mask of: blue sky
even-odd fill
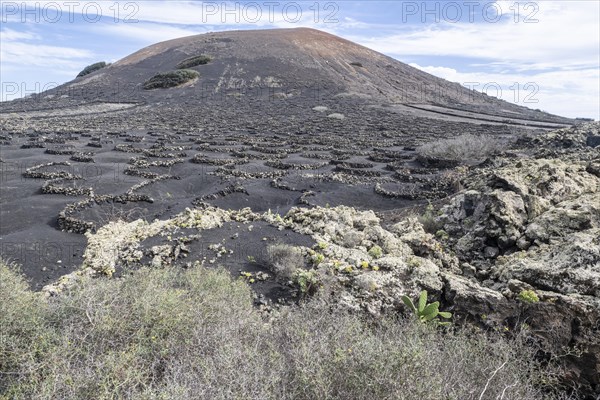
[[[238,29],[259,29],[306,26],[324,30],[359,43],[433,74],[495,95],[499,86],[505,100],[565,116],[600,118],[600,1],[539,1],[535,2],[503,0],[473,1],[292,1],[278,0],[225,2],[173,1],[10,1],[0,0],[0,70],[3,101],[68,81],[87,65],[97,61],[113,62],[143,47],[164,40],[205,32]]]

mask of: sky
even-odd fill
[[[146,46],[169,39],[201,33],[237,29],[254,29],[310,27],[326,31],[361,44],[435,75],[520,105],[564,116],[600,119],[600,0],[529,1],[496,0],[480,1],[409,1],[393,0],[288,1],[284,0],[246,1],[180,1],[176,0],[128,1],[24,1],[0,1],[0,61],[1,101],[8,100],[54,87],[72,79],[86,66],[98,61],[114,62]]]

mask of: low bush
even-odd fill
[[[475,161],[481,161],[493,154],[502,150],[506,145],[506,141],[487,135],[477,135],[467,134],[452,138],[439,140],[422,145],[416,149],[419,160],[424,163],[442,166],[454,166]]]
[[[47,359],[51,350],[56,344],[57,336],[49,324],[48,317],[50,313],[48,305],[40,299],[39,295],[29,290],[27,283],[13,265],[9,265],[0,261],[0,399],[4,400],[11,381],[19,382],[19,385],[25,385],[30,369],[37,365],[40,359]]]
[[[305,264],[305,259],[304,255],[299,247],[283,244],[275,244],[267,247],[267,267],[279,277],[285,279],[291,279],[298,269],[304,268]]]
[[[422,225],[425,231],[432,234],[435,234],[443,228],[443,224],[438,220],[436,210],[430,202],[426,207],[423,214],[418,216],[418,220]]]
[[[155,75],[144,83],[144,89],[149,90],[160,88],[169,88],[178,86],[193,80],[199,77],[199,73],[193,70],[185,69],[181,69],[183,70],[172,71]]]
[[[184,60],[179,63],[176,68],[179,69],[185,69],[195,67],[195,66],[208,64],[211,60],[210,56],[204,55],[199,55],[197,56],[191,57]]]
[[[519,293],[518,298],[520,300],[526,303],[535,303],[540,301],[538,295],[532,290],[524,290]]]
[[[368,252],[368,254],[372,257],[376,259],[381,258],[383,255],[383,251],[381,247],[377,245],[374,245]]]
[[[105,62],[99,62],[90,65],[84,68],[77,76],[77,78],[82,77],[88,75],[109,65]]]
[[[5,399],[279,399],[544,399],[559,398],[541,390],[554,381],[554,372],[535,363],[530,350],[519,342],[456,329],[441,329],[409,319],[370,319],[334,309],[317,299],[298,307],[284,308],[266,322],[252,304],[251,290],[241,281],[233,281],[226,271],[201,268],[179,269],[141,269],[119,278],[88,279],[57,297],[47,299],[31,291],[15,270],[0,264],[0,398]]]

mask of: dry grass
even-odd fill
[[[459,330],[442,330],[410,320],[373,320],[335,310],[316,300],[301,307],[285,309],[272,322],[265,322],[252,304],[251,291],[243,282],[231,280],[227,272],[200,268],[186,270],[170,269],[142,269],[122,278],[88,280],[60,297],[47,300],[29,290],[20,275],[5,265],[0,265],[0,399],[286,399],[514,399],[518,400],[556,398],[541,392],[541,385],[552,381],[552,371],[541,369],[533,360],[531,352],[520,343]]]
[[[305,258],[300,248],[285,244],[275,244],[267,247],[267,267],[271,270],[279,277],[289,280],[291,279],[296,271],[305,267]]]
[[[428,164],[443,164],[456,165],[463,164],[475,161],[481,161],[506,147],[506,141],[489,135],[478,135],[466,134],[454,138],[438,140],[434,142],[430,142],[416,149],[420,160]]]

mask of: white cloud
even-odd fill
[[[530,69],[534,68],[545,69],[583,67],[597,67],[600,38],[598,34],[599,25],[600,3],[593,1],[576,1],[564,2],[546,1],[537,3],[540,8],[536,17],[539,23],[516,23],[510,18],[506,18],[496,23],[483,22],[471,24],[467,23],[452,24],[448,22],[435,25],[416,26],[410,31],[397,32],[386,36],[363,36],[359,33],[351,36],[350,38],[368,47],[397,57],[410,56],[447,56],[477,58],[495,61],[499,65],[504,65],[514,68]]]
[[[37,66],[51,69],[60,68],[73,68],[84,59],[91,58],[94,54],[88,50],[68,47],[55,46],[37,43],[43,39],[38,35],[34,33],[26,31],[16,31],[9,29],[2,29],[0,32],[0,57],[3,69],[13,66]]]
[[[254,27],[265,27],[269,26],[282,27],[293,27],[320,24],[326,16],[319,14],[315,14],[315,5],[321,8],[325,7],[318,3],[302,1],[295,2],[287,1],[280,2],[276,1],[261,1],[251,2],[229,1],[209,1],[205,2],[191,1],[177,1],[174,7],[170,1],[143,1],[135,3],[139,7],[134,17],[141,21],[188,25],[199,25],[228,26],[232,30],[237,26],[250,25]]]
[[[152,44],[163,41],[177,38],[205,33],[207,30],[201,30],[185,29],[162,24],[144,23],[139,23],[135,24],[115,24],[98,26],[98,30],[101,35],[112,35],[131,40],[131,39],[149,44]]]
[[[579,117],[588,117],[600,120],[600,97],[598,93],[599,86],[590,86],[590,82],[600,82],[600,71],[596,68],[575,70],[540,72],[535,74],[503,73],[505,74],[478,72],[474,73],[457,71],[456,69],[437,66],[421,66],[417,64],[410,64],[424,71],[448,80],[472,87],[480,91],[487,87],[487,93],[491,95],[499,94],[501,98],[507,101],[531,108],[538,108],[551,113],[574,118]],[[501,89],[501,93],[496,90],[497,84]]]
[[[0,101],[10,100],[55,87],[64,81],[72,79],[85,63],[94,57],[94,53],[86,49],[49,45],[44,40],[42,36],[32,31],[18,31],[2,27],[0,31],[0,67],[2,82],[0,90]]]
[[[456,82],[481,82],[480,89],[487,83],[497,82],[504,88],[502,97],[506,100],[533,108],[540,108],[556,114],[573,117],[587,116],[600,119],[600,34],[600,3],[593,1],[573,1],[565,2],[551,1],[537,2],[539,9],[536,15],[537,23],[523,23],[523,17],[533,10],[521,10],[519,23],[515,23],[512,12],[508,7],[516,3],[497,0],[506,17],[496,23],[457,23],[425,24],[400,27],[391,33],[380,35],[365,35],[359,30],[345,37],[400,60],[417,56],[423,59],[435,60],[435,65],[418,67],[434,75]],[[529,82],[535,83],[540,90],[532,99],[538,99],[539,103],[523,103],[524,96],[533,92],[522,89]],[[452,57],[455,65],[464,65],[456,69],[444,66],[444,57]],[[515,94],[515,81],[521,88],[518,99]],[[480,72],[465,72],[467,66]],[[464,60],[471,60],[468,66]],[[475,65],[472,60],[479,61]]]
[[[20,40],[27,40],[40,39],[39,35],[35,34],[36,33],[30,32],[18,31],[7,28],[3,28],[0,32],[0,42],[12,42]]]

